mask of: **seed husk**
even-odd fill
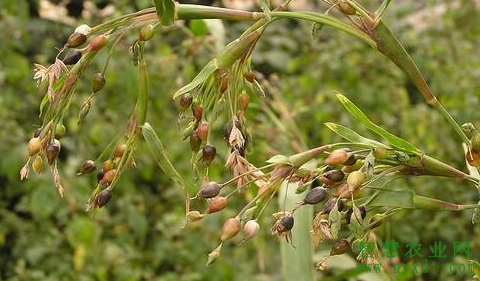
[[[342,182],[345,177],[345,173],[344,175],[343,171],[335,169],[336,170],[331,170],[323,174],[323,176],[333,182]]]
[[[117,158],[121,158],[124,154],[127,148],[127,145],[125,144],[120,144],[115,148],[114,153],[114,157]]]
[[[337,241],[333,246],[330,253],[330,256],[339,255],[344,253],[347,252],[350,247],[350,246],[349,242],[345,239],[341,239]]]
[[[146,24],[148,25],[144,25],[140,30],[139,35],[139,40],[142,41],[147,41],[151,39],[154,35],[155,33],[154,26],[151,24]]]
[[[195,152],[197,152],[199,149],[202,141],[201,140],[198,136],[197,131],[195,130],[191,132],[189,140],[190,142],[191,150]]]
[[[346,216],[347,225],[348,224],[350,224],[352,213],[353,215],[353,208],[351,208],[347,211]],[[359,212],[360,210],[361,218],[364,219],[365,219],[366,215],[366,208],[363,206],[358,206]]]
[[[327,197],[327,193],[326,189],[320,187],[316,187],[308,192],[308,193],[303,201],[306,204],[313,205],[317,204],[321,202]]]
[[[55,160],[58,156],[60,152],[61,146],[59,141],[55,139],[54,138],[53,142],[48,145],[47,146],[45,150],[46,156],[47,156],[48,164],[51,165],[53,164]]]
[[[100,180],[100,184],[104,185],[108,185],[111,184],[115,177],[117,173],[117,170],[115,169],[113,169],[108,171],[102,176],[104,177]]]
[[[35,137],[33,138],[31,138],[28,143],[28,152],[30,156],[32,156],[36,154],[41,151],[42,147],[42,143],[40,139],[41,138]]]
[[[250,98],[248,94],[244,92],[242,92],[238,97],[238,103],[241,110],[245,111],[248,107],[250,100]]]
[[[338,6],[342,13],[349,15],[353,15],[356,14],[356,9],[348,3],[344,1],[338,1]]]
[[[81,58],[82,56],[82,52],[77,50],[72,50],[74,51],[70,51],[62,60],[65,65],[73,65],[77,63]]]
[[[179,102],[181,110],[183,111],[189,108],[192,103],[193,99],[189,93],[185,93],[180,97],[180,101]]]
[[[39,128],[35,130],[33,137],[36,138],[40,137],[42,130],[43,129]]]
[[[44,169],[43,162],[43,160],[41,156],[39,155],[37,155],[33,163],[32,164],[33,170],[38,174],[42,173]]]
[[[348,152],[344,149],[337,149],[333,151],[332,151],[325,160],[325,164],[330,165],[330,166],[343,164],[349,157]]]
[[[260,226],[256,220],[250,220],[246,222],[243,228],[243,236],[245,240],[251,239],[252,238],[258,234],[260,227]]]
[[[106,83],[106,80],[104,76],[101,72],[98,72],[93,75],[91,79],[91,83],[92,91],[95,93],[103,89]]]
[[[77,47],[81,45],[86,42],[87,37],[85,34],[78,32],[74,32],[74,33],[70,35],[67,41],[66,46],[68,48],[73,48]]]
[[[206,212],[207,213],[209,214],[221,211],[222,210],[227,206],[228,201],[227,197],[219,196],[218,196],[211,198],[208,202],[208,208]]]
[[[223,94],[228,88],[228,77],[225,76],[222,80],[221,83],[220,88],[220,92]]]
[[[224,127],[224,138],[227,142],[228,144],[231,133],[231,132],[233,128],[234,121],[232,120],[230,120]],[[235,127],[241,130],[242,126],[240,121],[239,120],[235,120]]]
[[[212,198],[216,196],[220,193],[221,187],[217,182],[211,181],[209,182],[205,182],[202,186],[201,190],[198,192],[197,196],[201,198]]]
[[[205,142],[207,141],[208,133],[208,123],[203,123],[198,126],[196,132],[197,130],[197,135],[199,139],[203,142]]]
[[[365,177],[363,172],[359,171],[354,171],[348,175],[347,182],[348,187],[350,192],[354,192],[361,186],[363,182]]]
[[[95,201],[96,206],[97,206],[100,208],[107,204],[110,200],[112,196],[112,189],[110,188],[105,188],[96,196]]]
[[[63,138],[66,134],[66,127],[62,124],[57,124],[55,130],[55,138],[59,140],[59,139]]]
[[[294,225],[294,220],[293,216],[289,215],[285,215],[280,221],[280,223],[283,227],[284,231],[288,231],[292,229]]]
[[[203,148],[202,152],[203,158],[204,161],[207,166],[211,164],[211,163],[214,159],[216,155],[216,148],[212,145],[205,145]]]
[[[226,220],[222,227],[221,240],[223,242],[227,240],[236,236],[241,229],[241,223],[239,217],[234,217],[236,218],[230,218]]]
[[[83,163],[81,168],[80,170],[80,174],[85,174],[90,173],[96,170],[96,165],[94,161],[92,160],[88,160]],[[103,179],[103,174],[102,177]]]

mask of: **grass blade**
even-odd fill
[[[187,215],[189,211],[189,196],[188,192],[185,187],[183,179],[172,164],[160,139],[154,130],[148,122],[142,126],[142,133],[155,158],[157,163],[167,176],[169,176],[173,181],[177,183],[181,190],[184,196],[185,202],[185,214]],[[185,224],[188,223],[186,219]]]
[[[390,133],[374,123],[354,104],[345,96],[337,92],[337,97],[350,114],[355,117],[358,121],[362,123],[369,129],[377,134],[383,138],[392,145],[402,150],[409,152],[416,153],[421,151],[408,142]]]
[[[380,147],[389,148],[389,147],[379,142],[362,136],[357,133],[349,128],[341,125],[329,122],[325,123],[325,125],[331,130],[341,137],[350,142],[355,143],[361,143],[372,147],[372,148],[376,147]]]
[[[192,90],[207,80],[210,75],[214,73],[218,68],[219,70],[218,64],[216,59],[212,59],[197,75],[191,82],[180,89],[174,94],[173,99],[175,99],[184,94],[191,91]]]
[[[175,19],[176,11],[175,4],[173,0],[154,0],[156,11],[158,18],[162,25],[172,25]]]

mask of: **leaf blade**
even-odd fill
[[[167,26],[172,24],[175,20],[176,13],[176,9],[175,4],[173,0],[154,0],[157,16],[162,25],[163,25]]]
[[[360,143],[364,144],[369,145],[373,148],[374,147],[379,147],[390,148],[384,144],[379,142],[362,136],[357,133],[349,128],[335,123],[329,122],[326,123],[324,123],[327,127],[341,137],[350,142],[355,143]]]

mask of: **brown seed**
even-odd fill
[[[205,145],[202,151],[203,159],[205,163],[207,166],[211,164],[211,163],[214,159],[216,155],[216,148],[212,145]]]
[[[41,151],[42,147],[42,143],[40,139],[38,137],[34,137],[29,140],[28,147],[28,152],[30,156],[32,156],[36,154]]]
[[[95,162],[91,160],[88,160],[84,162],[80,170],[80,173],[83,174],[91,173],[91,172],[95,171],[96,167],[96,166]],[[103,175],[102,176],[103,178]]]
[[[355,8],[348,3],[344,1],[338,1],[338,7],[340,8],[341,12],[348,15],[352,15],[356,14],[356,12]]]
[[[117,173],[117,170],[115,169],[113,169],[108,171],[102,176],[104,177],[100,180],[100,184],[104,185],[108,185],[111,184],[115,177]]]
[[[74,48],[79,46],[83,44],[86,40],[87,39],[86,35],[78,32],[74,32],[76,33],[71,34],[68,39],[66,45],[67,48]]]
[[[202,106],[199,105],[194,108],[193,109],[193,115],[195,119],[195,120],[200,121],[202,118],[203,112],[203,110]]]
[[[191,149],[192,151],[197,152],[199,149],[202,141],[201,140],[198,136],[197,132],[195,129],[190,135],[190,140],[189,138]]]
[[[227,205],[228,201],[227,197],[219,196],[218,196],[211,198],[208,202],[208,208],[206,212],[210,214],[213,213],[218,212],[224,209]]]
[[[112,192],[111,188],[105,188],[96,196],[95,200],[95,204],[100,208],[107,204],[110,200],[112,196]]]
[[[253,83],[255,80],[255,76],[254,72],[250,71],[249,71],[245,73],[244,76],[247,81],[251,83]]]
[[[110,160],[106,160],[103,164],[102,169],[105,174],[108,171],[112,170],[115,166],[114,162],[113,161],[109,159]]]
[[[55,139],[54,138],[53,142],[48,145],[47,146],[45,150],[46,156],[47,156],[47,160],[49,165],[52,165],[58,156],[60,152],[61,146],[59,141]]]
[[[203,123],[198,126],[196,132],[197,130],[197,135],[199,139],[203,142],[205,142],[207,141],[208,133],[208,123]]]
[[[328,179],[333,182],[341,182],[345,178],[345,174],[340,170],[334,169],[336,170],[331,170],[323,174],[323,178],[324,177]]]
[[[228,77],[225,76],[222,80],[221,83],[220,88],[220,92],[223,94],[228,88]]]
[[[127,146],[126,144],[120,144],[115,148],[114,153],[114,157],[117,158],[117,157],[120,158],[122,157],[126,150]]]
[[[34,135],[33,137],[36,138],[40,137],[42,130],[43,129],[39,128],[35,130]]]
[[[344,253],[347,252],[350,247],[350,246],[349,242],[345,239],[341,239],[335,243],[331,250],[330,255],[330,256],[339,255]]]
[[[317,179],[323,184],[328,187],[330,187],[334,185],[334,182],[333,182],[327,178],[323,176],[322,176]]]
[[[105,174],[106,173],[102,170],[100,170],[99,172],[98,170],[97,177],[97,182],[99,183],[103,178]]]
[[[236,218],[230,218],[225,221],[222,227],[221,240],[223,242],[227,240],[236,236],[241,229],[241,223],[239,218],[235,217]]]
[[[248,107],[250,100],[250,98],[248,94],[244,92],[238,96],[238,103],[241,110],[245,111]]]
[[[345,166],[349,166],[356,165],[354,164],[358,161],[357,160],[354,154],[351,154],[347,160],[342,164]]]
[[[472,149],[469,149],[466,154],[465,157],[470,165],[474,167],[480,167],[480,154],[476,151]]]
[[[189,93],[187,93],[182,95],[179,102],[181,110],[183,111],[190,107],[190,106],[192,103],[193,99]]]
[[[337,149],[333,151],[332,151],[330,155],[325,159],[325,164],[330,165],[330,166],[343,164],[348,158],[349,156],[346,150],[342,149]]]
[[[98,51],[104,47],[108,42],[108,37],[103,35],[100,35],[96,37],[92,39],[92,40],[90,43],[90,51],[94,52]]]
[[[65,65],[73,65],[77,63],[81,58],[82,56],[82,52],[77,50],[72,50],[74,51],[69,52],[62,60]]]
[[[213,181],[209,181],[211,182],[206,182],[202,184],[202,188],[201,189],[198,193],[197,196],[201,198],[212,198],[216,196],[220,193],[221,188],[220,184],[217,183]]]

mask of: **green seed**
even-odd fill
[[[96,73],[92,76],[91,81],[92,91],[95,93],[103,89],[106,83],[106,79],[104,77],[102,73],[98,72],[99,73]]]
[[[59,139],[63,138],[66,134],[66,127],[62,124],[58,123],[56,126],[55,131],[55,138],[59,140]]]
[[[140,29],[139,40],[142,41],[147,41],[151,39],[154,35],[155,33],[154,26],[151,24],[147,24]]]

